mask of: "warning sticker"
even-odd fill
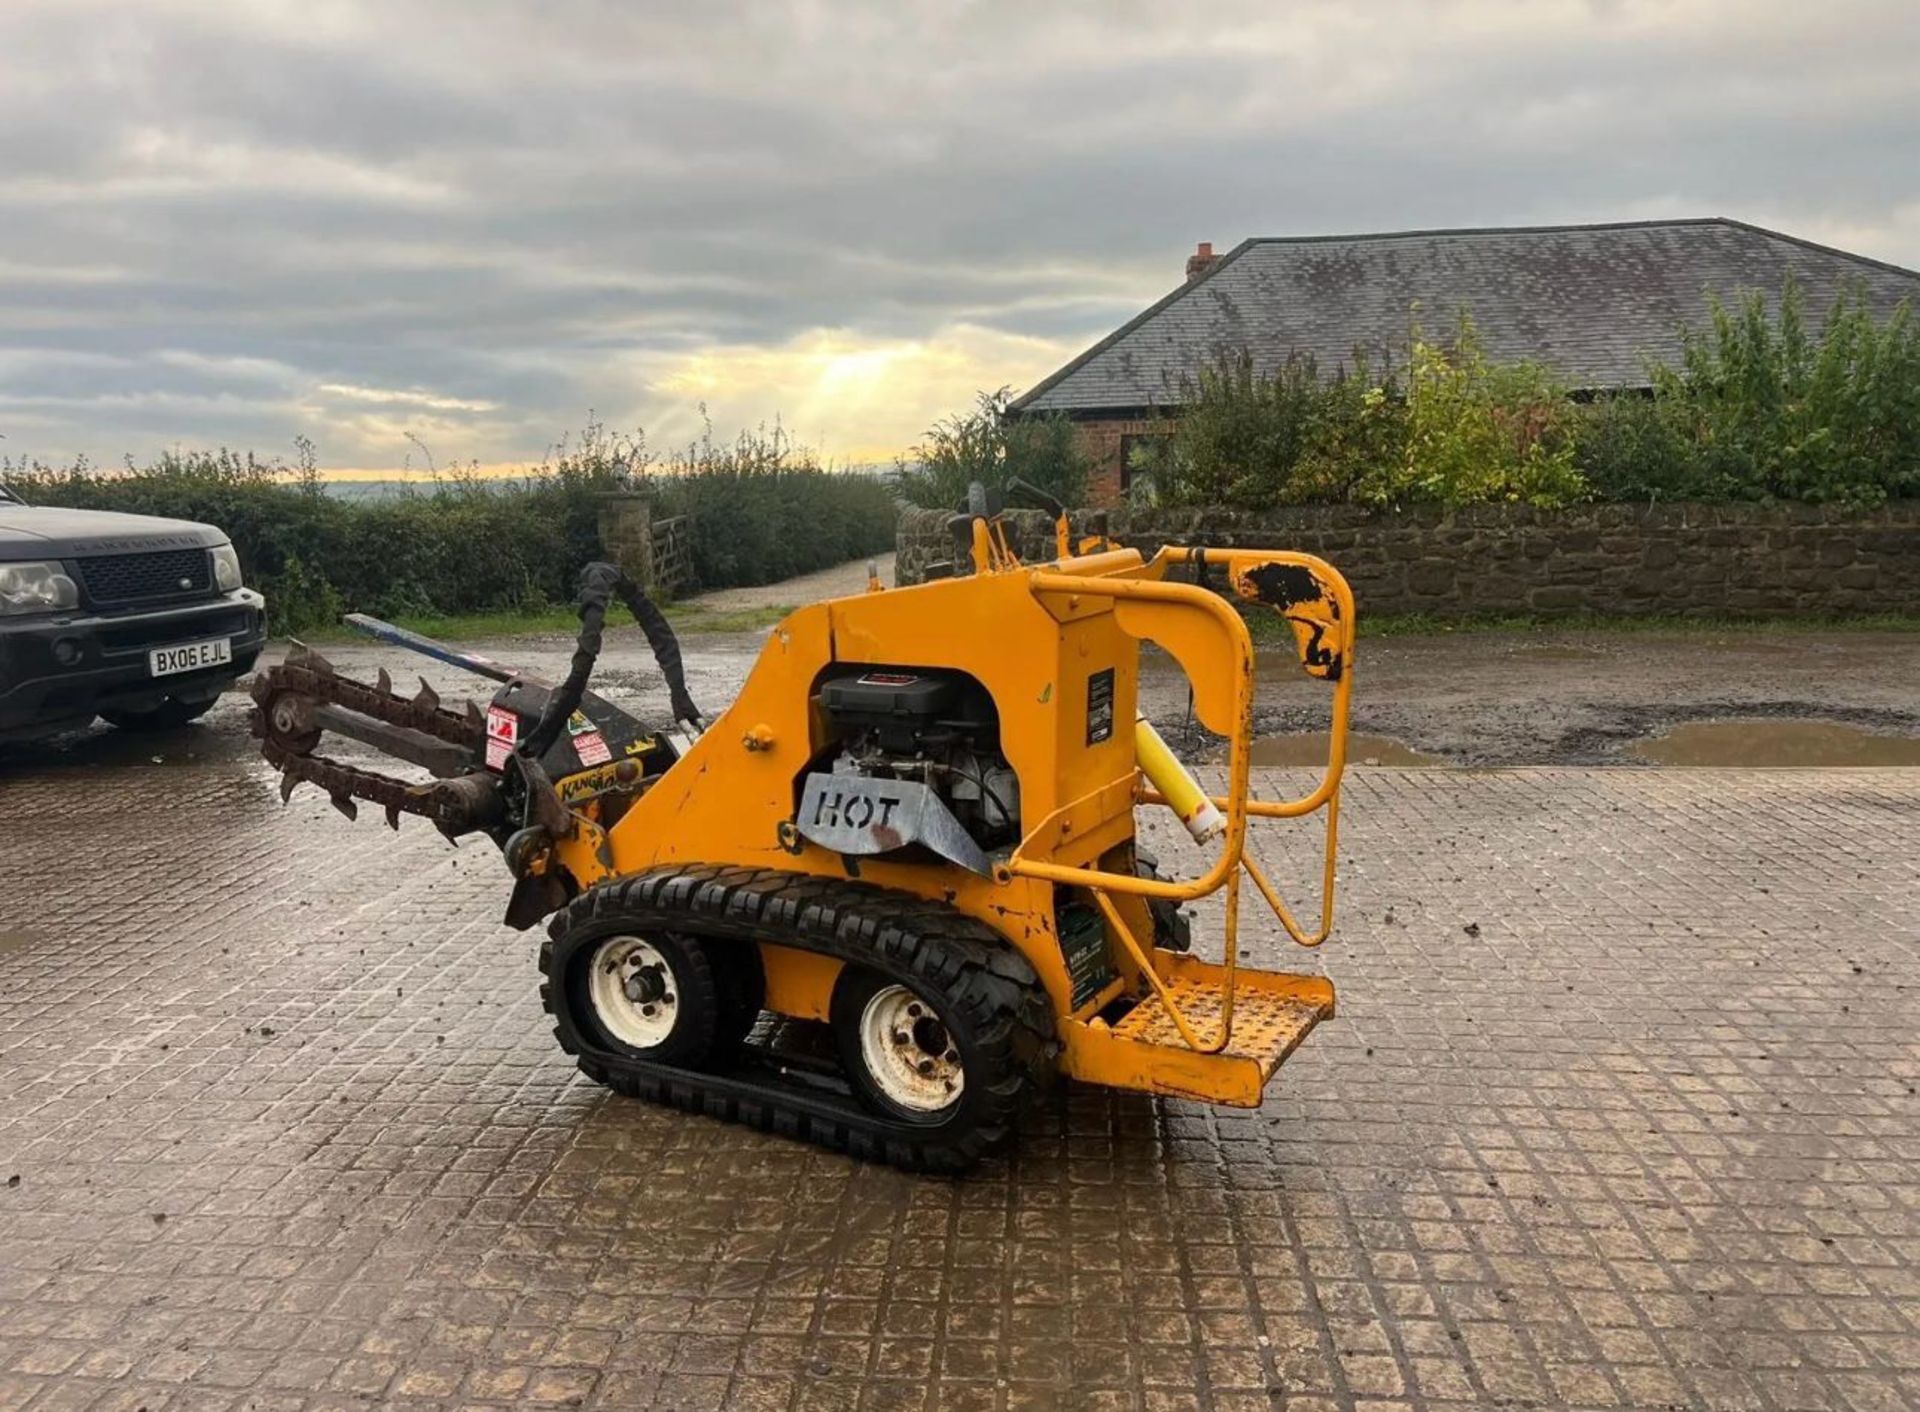
[[[1088,707],[1085,736],[1085,743],[1090,746],[1108,740],[1114,734],[1114,713],[1115,669],[1107,668],[1090,675],[1088,679]]]
[[[516,713],[498,706],[489,706],[487,713],[487,735],[490,741],[496,740],[505,742],[510,746],[517,741],[519,717]],[[488,758],[491,764],[491,751]]]
[[[611,752],[603,736],[597,731],[574,736],[573,744],[581,764],[585,766],[605,764],[611,759]]]
[[[567,723],[569,734],[573,736],[579,736],[593,732],[598,729],[591,720],[583,713],[575,710],[570,716]]]
[[[1061,947],[1072,986],[1072,1004],[1075,1010],[1091,1001],[1113,980],[1113,972],[1108,958],[1104,925],[1099,914],[1089,907],[1074,905],[1061,910],[1057,922]]]
[[[506,762],[513,749],[513,743],[508,740],[490,737],[486,743],[485,761],[488,769],[498,771],[503,770]]]

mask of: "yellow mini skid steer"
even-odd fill
[[[671,626],[644,594],[610,565],[591,565],[583,577],[580,644],[559,684],[359,617],[362,629],[501,682],[489,706],[447,710],[425,683],[413,698],[343,677],[304,649],[256,679],[254,728],[288,792],[310,782],[351,816],[360,801],[427,818],[449,836],[482,832],[501,847],[514,884],[506,920],[522,929],[548,918],[541,992],[561,1044],[588,1076],[617,1090],[915,1169],[960,1170],[1012,1140],[1027,1105],[1054,1075],[1214,1103],[1254,1107],[1278,1066],[1335,1003],[1328,980],[1238,965],[1241,891],[1249,881],[1294,941],[1312,947],[1328,935],[1356,622],[1348,584],[1324,561],[1288,551],[1167,547],[1150,558],[1095,536],[1075,541],[1064,510],[1027,486],[1055,514],[1055,560],[1022,564],[979,487],[953,523],[960,575],[813,604],[779,622],[734,703],[709,724],[691,702]],[[1330,685],[1330,758],[1316,786],[1296,799],[1254,800],[1248,792],[1255,656],[1246,622],[1223,594],[1279,612],[1290,626],[1302,669]],[[1187,675],[1198,720],[1229,743],[1225,794],[1208,797],[1136,709],[1142,642],[1157,643]],[[609,606],[623,600],[646,631],[685,730],[652,728],[587,689]],[[1250,820],[1323,817],[1320,923],[1304,930],[1246,846]],[[1140,807],[1171,807],[1211,860],[1196,877],[1165,878],[1135,840]],[[328,731],[410,761],[432,777],[413,783],[316,754]],[[1222,960],[1195,957],[1181,903],[1224,891]]]

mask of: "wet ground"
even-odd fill
[[[1806,760],[1803,740],[1763,731],[1734,738],[1716,763],[1751,765],[1874,763],[1872,737],[1920,738],[1920,633],[1783,629],[1482,632],[1362,639],[1358,655],[1351,728],[1452,765],[1633,764],[1650,759],[1634,746],[1686,723],[1725,720],[1753,722],[1818,721],[1849,728],[1866,741],[1852,759],[1843,748]],[[1262,652],[1258,728],[1262,735],[1294,735],[1325,727],[1325,690],[1301,676],[1287,653]],[[1149,710],[1164,729],[1176,730],[1185,715],[1185,682],[1169,669],[1148,681]]]
[[[498,925],[509,882],[491,849],[340,818],[309,790],[283,807],[231,696],[199,727],[149,739],[88,731],[0,768],[0,1410],[341,1412],[345,1409],[1107,1409],[1912,1408],[1920,1397],[1920,770],[1897,768],[1920,737],[1920,635],[1566,633],[1395,639],[1364,643],[1341,839],[1340,928],[1320,951],[1293,949],[1269,922],[1242,933],[1253,963],[1330,974],[1342,998],[1252,1114],[1074,1087],[1042,1107],[1017,1153],[962,1181],[918,1179],[606,1094],[573,1072],[539,1011],[534,939]],[[1319,693],[1269,657],[1256,789],[1300,789]],[[759,633],[688,639],[695,698],[717,708],[752,664]],[[651,714],[666,702],[637,633],[613,634],[602,688]],[[1280,828],[1256,836],[1266,867],[1311,912],[1312,837]],[[571,646],[558,636],[485,647],[557,676]],[[1185,690],[1159,669],[1145,695],[1177,742]],[[416,660],[351,644],[329,652],[354,674]],[[1176,869],[1198,861],[1154,819],[1148,842]],[[429,663],[428,675],[450,699],[481,684]],[[1196,928],[1211,951],[1219,915],[1203,905]]]
[[[1825,721],[1793,720],[1686,721],[1652,738],[1635,742],[1629,749],[1634,758],[1656,764],[1705,767],[1742,767],[1760,760],[1773,767],[1920,766],[1920,737],[1878,733]]]
[[[1354,758],[1362,763],[1454,766],[1645,764],[1770,766],[1912,764],[1920,729],[1920,633],[1779,628],[1690,632],[1562,630],[1444,634],[1364,640],[1359,652],[1353,708]],[[1326,688],[1301,675],[1290,653],[1271,649],[1260,653],[1256,761],[1276,766],[1324,759]],[[766,631],[685,634],[684,655],[692,696],[708,712],[726,705],[753,665]],[[594,689],[650,719],[665,719],[668,699],[643,637],[632,626],[609,630]],[[448,700],[491,695],[490,683],[416,655],[370,642],[348,641],[323,649],[342,671],[370,679],[383,666],[403,685],[424,676]],[[1190,722],[1185,681],[1169,660],[1149,650],[1141,687],[1142,704],[1176,748],[1194,760],[1219,758],[1221,743]],[[461,644],[556,679],[564,675],[574,644],[563,633]],[[163,747],[162,756],[241,751],[245,699],[236,691],[208,719],[223,729]],[[60,742],[55,757],[73,763],[141,758],[143,746],[98,729]],[[722,607],[760,606],[756,598]]]
[[[572,1071],[538,1010],[534,939],[497,925],[508,880],[490,851],[340,818],[309,793],[282,807],[270,776],[214,728],[139,752],[98,747],[0,780],[9,873],[0,909],[0,1408],[204,1412],[545,1407],[715,1409],[1903,1408],[1920,1395],[1920,771],[1606,769],[1356,769],[1343,811],[1341,928],[1326,948],[1302,953],[1261,924],[1245,936],[1251,960],[1334,976],[1342,1013],[1307,1040],[1255,1114],[1076,1088],[1042,1107],[1017,1154],[961,1181],[914,1178],[603,1093]],[[1259,850],[1299,896],[1312,869],[1310,839],[1275,831]],[[1149,839],[1173,867],[1194,862],[1157,826]],[[1259,789],[1298,788],[1300,772],[1260,770]]]

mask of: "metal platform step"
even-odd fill
[[[1258,1106],[1265,1084],[1317,1024],[1335,1014],[1334,988],[1325,977],[1244,969],[1237,973],[1231,1037],[1223,1051],[1206,1055],[1189,1047],[1159,997],[1150,995],[1109,1028],[1096,1021],[1084,1027],[1075,1025],[1069,1050],[1069,1071],[1103,1083],[1236,1106]],[[1157,952],[1171,996],[1191,1030],[1204,1042],[1218,1033],[1224,975],[1218,964]]]
[[[1230,1057],[1253,1060],[1259,1065],[1263,1080],[1269,1077],[1317,1024],[1334,1010],[1330,993],[1324,999],[1271,992],[1242,985],[1236,991],[1231,1037],[1223,1053]],[[1190,1029],[1203,1038],[1217,1034],[1221,1009],[1222,988],[1210,978],[1177,980],[1168,989]],[[1155,997],[1140,1004],[1114,1028],[1118,1037],[1155,1046],[1187,1047],[1165,1006]]]

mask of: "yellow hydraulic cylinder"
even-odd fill
[[[1136,719],[1135,736],[1137,764],[1155,789],[1167,802],[1198,842],[1206,843],[1220,836],[1226,829],[1226,818],[1143,715]]]

